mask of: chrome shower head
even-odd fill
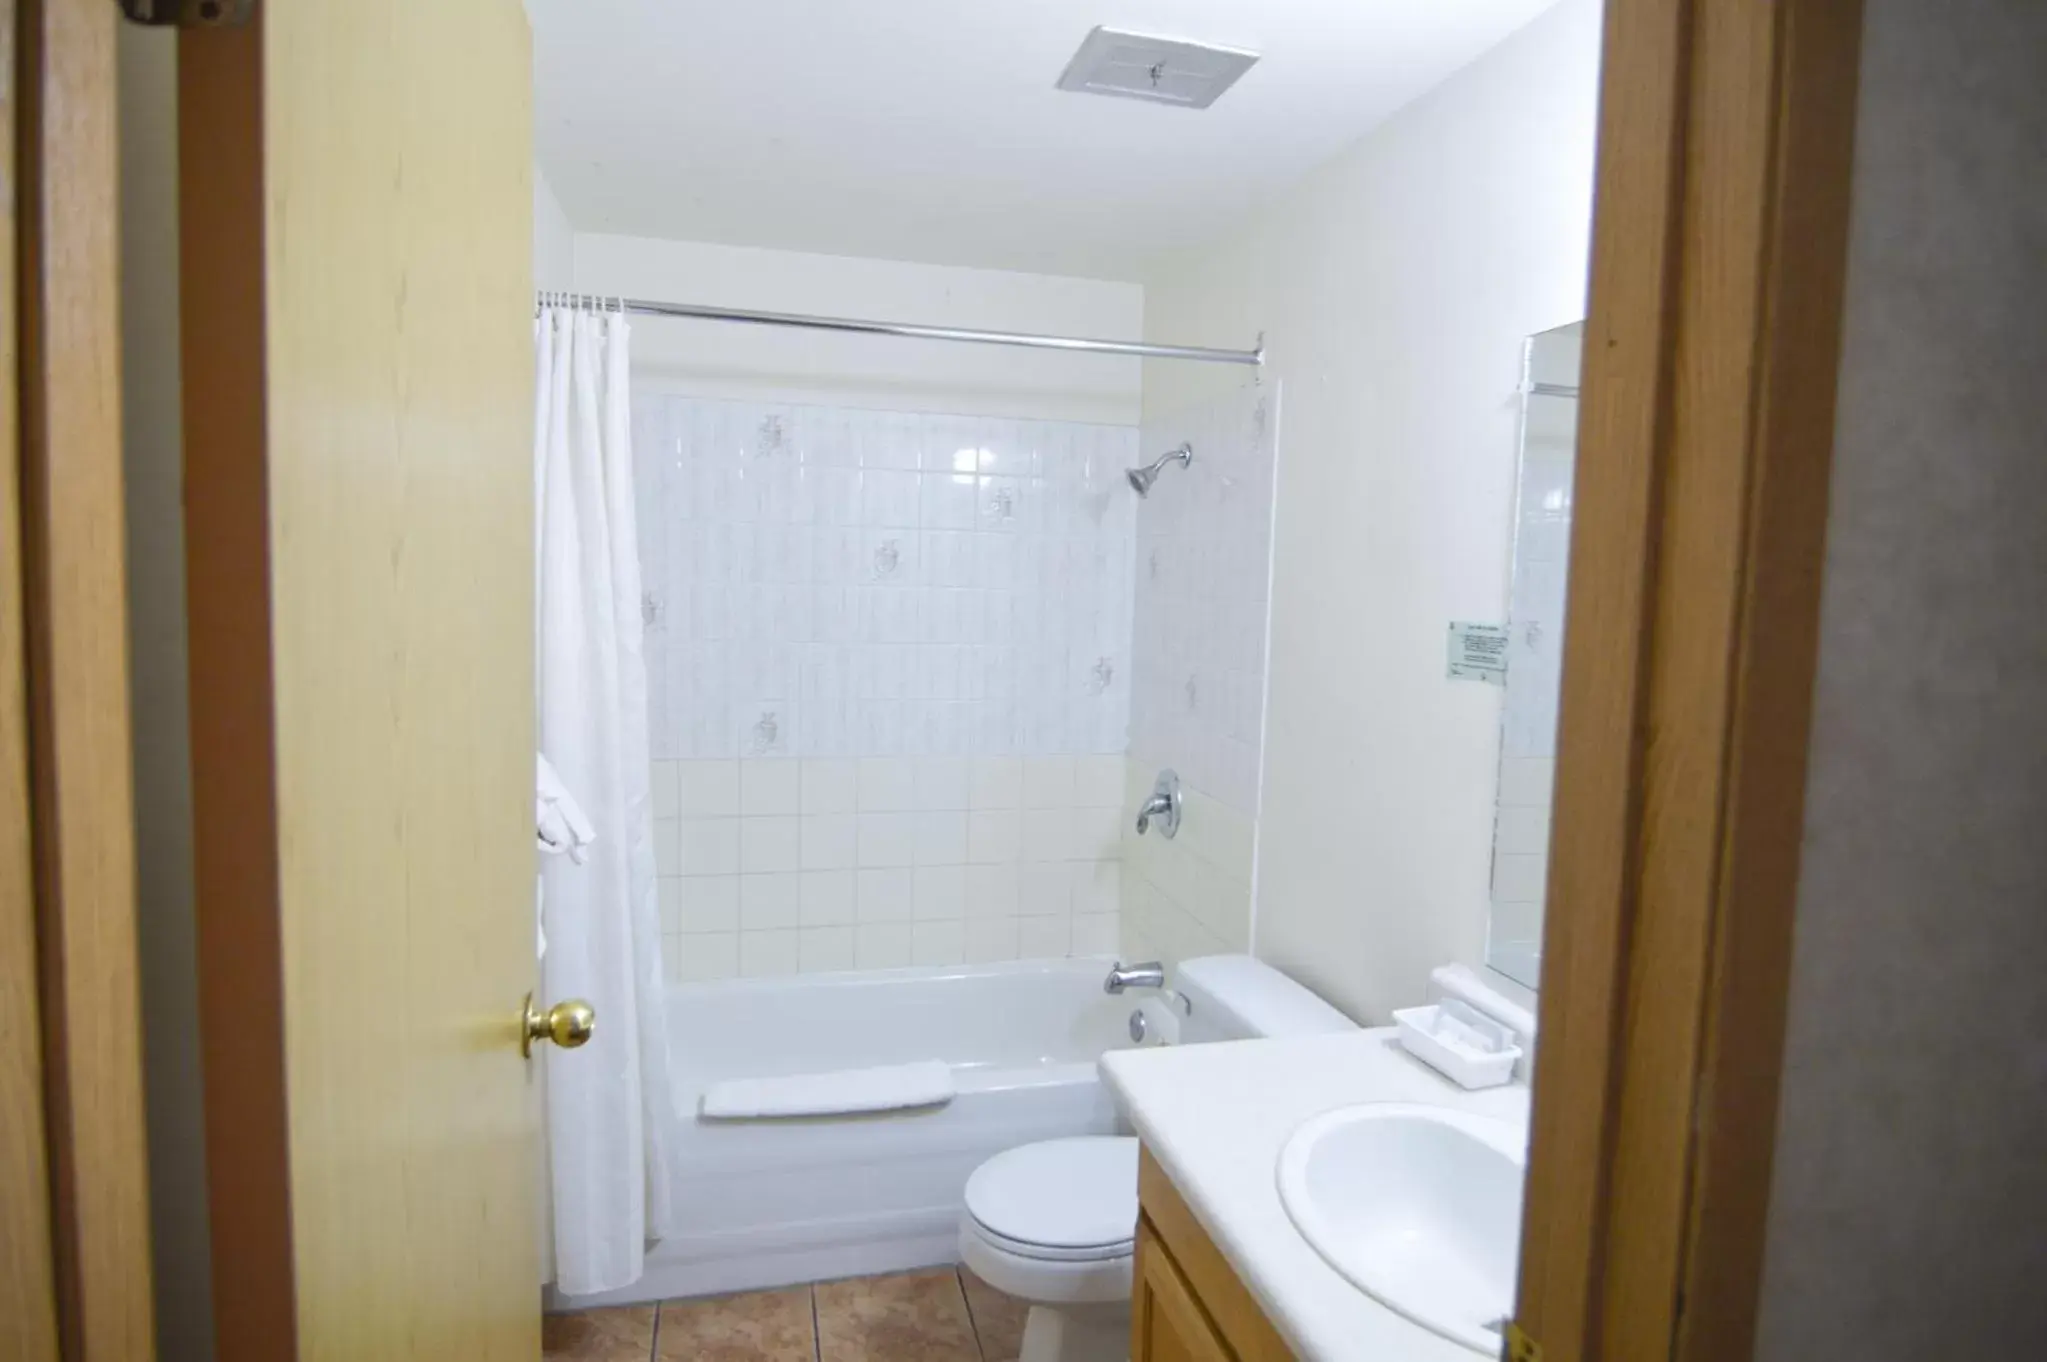
[[[1183,443],[1144,467],[1127,470],[1126,477],[1130,485],[1140,498],[1146,497],[1151,487],[1156,481],[1162,469],[1167,463],[1177,461],[1184,467],[1190,466],[1193,453],[1191,443]]]

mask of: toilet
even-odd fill
[[[968,1179],[959,1233],[960,1257],[967,1267],[988,1284],[1030,1304],[1020,1362],[1120,1362],[1127,1357],[1135,1230],[1138,1213],[1138,1141],[1135,1137],[1087,1136],[1039,1141],[1002,1152],[984,1162]],[[1200,957],[1180,964],[1171,983],[1186,1004],[1179,1043],[1309,1035],[1356,1030],[1355,1024],[1292,979],[1246,955]]]

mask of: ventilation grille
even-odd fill
[[[1197,109],[1208,108],[1259,59],[1255,52],[1167,39],[1098,27],[1086,39],[1058,82],[1059,88],[1075,92],[1117,96]]]

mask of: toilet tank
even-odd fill
[[[1172,984],[1188,1005],[1179,1029],[1181,1043],[1311,1035],[1355,1030],[1357,1025],[1309,990],[1268,965],[1245,955],[1214,955],[1182,961]]]

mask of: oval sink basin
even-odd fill
[[[1292,1134],[1279,1159],[1278,1178],[1281,1201],[1299,1232],[1331,1266],[1358,1288],[1424,1327],[1491,1357],[1499,1357],[1505,1319],[1513,1306],[1525,1162],[1523,1132],[1510,1123],[1420,1104],[1378,1103],[1343,1108],[1312,1119]]]

